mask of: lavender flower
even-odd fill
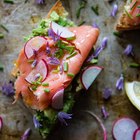
[[[119,79],[118,79],[116,83],[116,87],[118,90],[122,90],[124,86],[124,78],[122,73]]]
[[[21,140],[27,140],[29,137],[31,133],[31,129],[29,128],[27,129],[26,129],[22,137],[21,136]]]
[[[48,42],[47,41],[46,50],[47,55],[49,55],[51,52],[51,50]]]
[[[31,65],[32,69],[33,68],[37,65],[37,60],[34,60],[32,64]]]
[[[94,28],[98,28],[99,30],[99,25],[98,27],[97,23],[94,22],[92,25]]]
[[[115,17],[118,11],[118,5],[116,4],[114,4],[111,12],[111,16],[114,17]]]
[[[108,37],[104,37],[102,41],[101,46],[103,49],[107,46],[108,41]]]
[[[4,83],[1,88],[2,93],[6,95],[7,96],[13,96],[15,94],[14,85],[12,81],[8,82],[10,83]]]
[[[33,121],[35,128],[38,128],[42,126],[37,119],[35,115],[33,117]]]
[[[108,99],[110,98],[112,91],[110,88],[105,88],[103,92],[103,98],[107,100]]]
[[[109,114],[106,109],[105,106],[102,106],[101,108],[101,112],[105,120],[106,119],[107,119],[109,115]]]
[[[133,50],[133,46],[130,44],[129,43],[123,53],[128,56],[130,56],[128,55],[134,56]]]
[[[39,4],[45,4],[45,0],[36,0],[36,3]]]
[[[3,120],[1,116],[0,117],[0,132],[3,126]]]
[[[57,34],[54,33],[52,29],[49,29],[48,31],[48,35],[50,38],[51,36],[55,43],[56,42],[60,40],[60,35],[62,34],[57,31]]]
[[[59,65],[60,64],[60,60],[58,58],[54,57],[50,57],[49,60],[48,64],[53,65]]]
[[[107,47],[108,39],[107,37],[104,37],[102,41],[101,46],[97,48],[94,52],[87,60],[87,62],[89,62],[94,58],[98,57],[102,50],[103,50]]]
[[[64,120],[67,119],[72,119],[71,115],[72,117],[72,114],[68,114],[64,112],[59,112],[58,114],[58,118],[61,123],[66,125],[67,126],[68,125],[66,121]]]

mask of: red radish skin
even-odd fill
[[[63,107],[63,99],[64,93],[64,89],[60,89],[62,90],[57,91],[53,97],[52,98],[52,104],[51,104],[54,109],[62,109]]]
[[[140,127],[137,129],[136,129],[133,135],[133,140],[140,140]]]
[[[114,123],[112,129],[112,133],[114,140],[132,140],[134,131],[138,128],[138,126],[135,121],[130,118],[126,117],[124,117],[117,119]]]
[[[57,34],[63,39],[70,39],[75,38],[75,34],[67,29],[67,28],[61,26],[54,22],[51,22],[50,26],[53,32],[57,35]]]
[[[38,64],[36,66],[29,74],[25,79],[27,82],[31,84],[31,83],[36,81],[36,76],[35,78],[36,74],[38,74],[39,73],[42,77],[42,82],[45,80],[48,74],[48,67],[47,62],[43,59],[41,60],[40,60]]]
[[[38,51],[42,46],[47,45],[47,38],[40,36],[35,37],[32,38],[25,44],[24,49],[25,57],[26,55],[27,59],[31,58],[34,54],[34,51]]]
[[[97,120],[97,121],[100,125],[103,131],[103,138],[104,136],[103,140],[107,140],[107,131],[104,125],[100,119],[97,115],[90,111],[86,110],[84,111],[83,109],[83,112],[85,112],[89,114]]]
[[[88,89],[94,81],[96,78],[100,73],[103,68],[104,67],[94,66],[90,66],[85,69],[83,71],[80,80],[81,78],[81,82],[83,86],[87,91]],[[95,74],[95,72],[90,73],[95,75],[94,76],[93,78],[92,76],[92,75],[89,74],[90,75],[85,75],[88,74],[88,73],[90,69],[90,71],[93,70],[91,71],[96,70],[97,70]],[[92,77],[92,78],[89,82],[88,78],[91,78]],[[88,83],[86,83],[87,80]],[[87,76],[89,77],[86,77]]]

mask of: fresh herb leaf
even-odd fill
[[[0,39],[3,39],[4,38],[4,34],[0,33]]]
[[[9,31],[4,25],[0,24],[1,28],[3,28],[6,32],[10,32]]]
[[[92,6],[91,8],[94,13],[98,16],[99,15],[99,11],[97,10],[99,10],[99,6],[97,4],[96,6]]]
[[[136,63],[130,63],[129,66],[133,68],[137,68],[140,67],[140,64]]]
[[[0,71],[3,71],[4,69],[4,67],[1,63],[0,65]]]
[[[90,62],[92,64],[97,64],[98,63],[98,59],[93,58]]]
[[[45,93],[49,93],[51,91],[47,88],[45,89],[44,90]]]
[[[72,73],[68,73],[67,76],[72,77],[76,76]]]
[[[49,83],[43,83],[42,86],[49,86]]]
[[[80,4],[80,6],[77,10],[76,15],[77,19],[80,17],[81,9],[82,11],[83,7],[84,9],[87,3],[85,0],[82,0]]]
[[[86,23],[86,21],[82,21],[77,25],[80,26]]]
[[[6,3],[14,4],[14,1],[12,0],[4,0],[5,4]]]
[[[113,34],[118,37],[122,36],[121,35],[121,33],[117,31],[114,31]]]
[[[67,72],[68,70],[68,62],[64,62],[63,66],[64,72]]]
[[[136,17],[140,17],[140,14],[137,14]]]
[[[135,1],[131,8],[131,10],[134,8],[138,1]]]
[[[124,8],[125,12],[129,18],[133,19],[132,15],[129,13],[127,8],[125,6]]]
[[[76,55],[77,53],[78,52],[73,52],[72,54],[65,58],[68,59]]]

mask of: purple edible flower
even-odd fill
[[[102,41],[101,46],[103,49],[107,46],[108,41],[108,37],[104,37]]]
[[[37,60],[34,60],[32,64],[31,65],[32,69],[33,68],[37,65]]]
[[[6,95],[7,96],[13,96],[15,94],[14,85],[12,81],[8,82],[10,83],[4,83],[1,88],[2,93]]]
[[[57,34],[54,33],[52,29],[49,29],[48,31],[48,35],[50,38],[51,36],[55,43],[56,42],[60,40],[60,35],[62,34],[57,31]]]
[[[110,98],[112,91],[110,88],[105,88],[103,92],[103,98],[107,100],[108,99]]]
[[[29,128],[27,129],[26,129],[22,137],[21,136],[21,140],[27,140],[29,137],[31,133],[31,129]]]
[[[72,117],[72,114],[70,114],[63,112],[59,112],[58,114],[58,118],[61,123],[66,125],[67,126],[68,125],[66,121],[64,120],[67,119],[72,119],[71,115]]]
[[[101,108],[101,112],[105,120],[106,119],[107,119],[109,115],[109,114],[106,109],[105,106],[102,106]]]
[[[92,25],[94,28],[98,28],[99,30],[99,25],[98,27],[97,23],[94,22]]]
[[[54,57],[49,57],[49,61],[48,64],[53,65],[59,65],[60,64],[60,60],[58,58]]]
[[[49,55],[51,52],[51,50],[48,42],[47,41],[46,50],[47,55]]]
[[[124,78],[122,73],[119,79],[118,79],[116,83],[116,87],[118,90],[122,90],[124,86]]]
[[[111,16],[114,17],[115,17],[118,11],[118,5],[116,4],[114,4],[111,12]]]
[[[128,56],[130,55],[134,56],[133,50],[133,46],[130,44],[129,43],[123,53]]]
[[[63,72],[63,65],[60,65],[60,74],[64,73]]]
[[[0,132],[3,126],[3,120],[1,116],[0,117]]]
[[[45,4],[45,0],[36,0],[36,3],[39,4]]]
[[[38,128],[42,126],[37,119],[36,116],[33,116],[33,121],[35,128]]]
[[[89,62],[94,58],[98,57],[102,50],[103,50],[107,47],[108,39],[109,38],[105,37],[103,39],[100,47],[97,47],[93,54],[87,59],[87,62]]]

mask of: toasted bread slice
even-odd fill
[[[131,1],[127,0],[126,5],[124,6],[124,10],[121,16],[118,21],[116,26],[116,30],[121,31],[129,30],[133,30],[140,29],[140,24],[135,24],[135,22],[134,20],[134,24],[133,24],[129,22],[131,20],[128,20],[129,16],[129,12],[128,14],[126,9],[125,8],[126,7],[130,7],[130,3],[131,5],[132,3],[133,2],[135,6],[135,3],[132,1],[131,3],[129,2]],[[132,20],[133,22],[133,19]]]
[[[65,17],[67,14],[68,16],[68,13],[63,6],[61,1],[59,0],[58,0],[54,5],[49,12],[47,16],[47,18],[50,18],[51,13],[54,11],[60,16]]]
[[[121,31],[129,30],[133,30],[140,29],[140,25],[131,25],[127,22],[126,17],[127,19],[127,14],[124,12],[119,19],[117,25],[116,26],[116,30]]]

